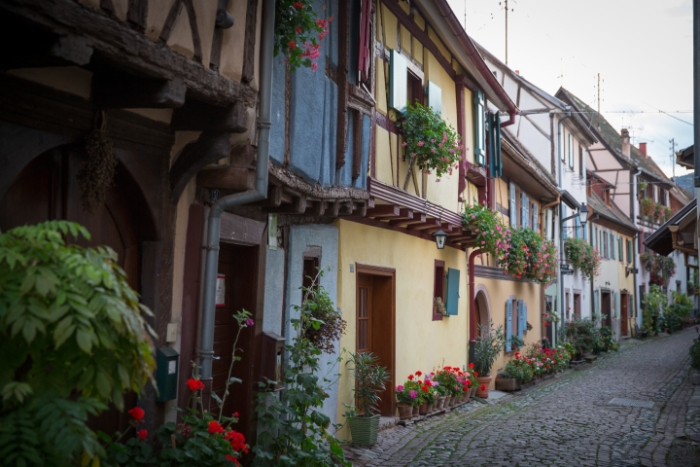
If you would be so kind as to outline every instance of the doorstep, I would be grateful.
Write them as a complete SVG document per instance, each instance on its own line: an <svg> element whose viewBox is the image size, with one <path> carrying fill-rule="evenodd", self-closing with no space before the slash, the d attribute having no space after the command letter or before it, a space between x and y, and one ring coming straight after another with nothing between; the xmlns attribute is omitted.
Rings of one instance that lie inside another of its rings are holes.
<svg viewBox="0 0 700 467"><path fill-rule="evenodd" d="M397 424L400 426L406 426L427 420L429 418L444 414L447 414L453 412L457 409L461 408L476 401L483 401L482 399L476 398L472 398L468 401L459 403L452 407L440 409L417 417L414 417L408 420L398 420Z"/></svg>
<svg viewBox="0 0 700 467"><path fill-rule="evenodd" d="M380 432L394 427L398 424L399 421L399 417L381 416L380 419L379 426L379 430Z"/></svg>

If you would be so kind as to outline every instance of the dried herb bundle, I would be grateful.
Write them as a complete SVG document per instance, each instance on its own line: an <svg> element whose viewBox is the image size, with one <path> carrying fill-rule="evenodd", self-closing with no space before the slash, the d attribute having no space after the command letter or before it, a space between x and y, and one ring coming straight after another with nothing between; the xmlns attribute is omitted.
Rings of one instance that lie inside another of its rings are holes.
<svg viewBox="0 0 700 467"><path fill-rule="evenodd" d="M107 192L112 184L118 160L112 142L109 138L105 129L94 129L85 139L85 148L88 156L85 160L77 176L79 184L81 201L85 210L92 213L105 202Z"/></svg>

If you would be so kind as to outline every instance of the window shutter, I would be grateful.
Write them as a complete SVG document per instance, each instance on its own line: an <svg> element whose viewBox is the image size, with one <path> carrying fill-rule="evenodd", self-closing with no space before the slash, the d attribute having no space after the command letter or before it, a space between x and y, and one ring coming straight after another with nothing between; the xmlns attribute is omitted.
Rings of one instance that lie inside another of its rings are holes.
<svg viewBox="0 0 700 467"><path fill-rule="evenodd" d="M396 50L391 50L390 77L390 106L402 113L405 111L408 99L408 59Z"/></svg>
<svg viewBox="0 0 700 467"><path fill-rule="evenodd" d="M551 208L546 210L545 220L546 224L545 225L545 234L547 239L551 240L553 239L552 230L552 212Z"/></svg>
<svg viewBox="0 0 700 467"><path fill-rule="evenodd" d="M529 227L529 198L524 194L526 193L521 193L521 215L522 227L526 228Z"/></svg>
<svg viewBox="0 0 700 467"><path fill-rule="evenodd" d="M428 102L428 106L432 108L435 113L441 115L442 109L442 92L440 87L431 81L428 81L427 86L428 94L427 98Z"/></svg>
<svg viewBox="0 0 700 467"><path fill-rule="evenodd" d="M370 78L371 61L373 58L371 43L371 18L372 0L362 0L361 11L360 40L358 55L358 65L360 76L360 80L363 82L369 82L371 77Z"/></svg>
<svg viewBox="0 0 700 467"><path fill-rule="evenodd" d="M495 133L494 114L490 112L486 112L486 130L488 134L488 142L490 149L490 154L488 172L490 177L495 177L496 167L495 150L495 139L496 141Z"/></svg>
<svg viewBox="0 0 700 467"><path fill-rule="evenodd" d="M573 168L573 135L569 132L568 139L568 164L570 168Z"/></svg>
<svg viewBox="0 0 700 467"><path fill-rule="evenodd" d="M484 96L481 91L477 91L474 95L474 107L475 135L475 146L474 151L476 164L483 166L485 163L485 110Z"/></svg>
<svg viewBox="0 0 700 467"><path fill-rule="evenodd" d="M561 237L565 239L567 238L567 227L564 222L561 227L562 231L561 232ZM562 219L567 217L567 209L565 205L563 205L562 208L562 212L561 217Z"/></svg>
<svg viewBox="0 0 700 467"><path fill-rule="evenodd" d="M613 294L613 315L616 319L618 316L617 304L618 302L618 293L616 290Z"/></svg>
<svg viewBox="0 0 700 467"><path fill-rule="evenodd" d="M495 172L494 177L498 178L502 177L503 173L502 155L501 140L500 117L497 111L494 115L494 142L493 146L494 150L496 164L495 165Z"/></svg>
<svg viewBox="0 0 700 467"><path fill-rule="evenodd" d="M511 351L511 344L510 340L512 336L512 300L507 300L506 305L506 336L505 349L506 353Z"/></svg>
<svg viewBox="0 0 700 467"><path fill-rule="evenodd" d="M525 305L523 300L518 300L517 304L518 306L518 337L522 339L523 337L523 333L525 326Z"/></svg>
<svg viewBox="0 0 700 467"><path fill-rule="evenodd" d="M511 228L517 227L517 215L516 192L516 188L514 184L510 183L509 187L510 193L510 204L509 208L510 220L510 224Z"/></svg>
<svg viewBox="0 0 700 467"><path fill-rule="evenodd" d="M594 227L592 231L592 235L591 242L592 246L595 248L597 244L597 227Z"/></svg>
<svg viewBox="0 0 700 467"><path fill-rule="evenodd" d="M539 225L538 210L538 206L536 203L532 203L532 228L537 232L539 232Z"/></svg>
<svg viewBox="0 0 700 467"><path fill-rule="evenodd" d="M633 315L634 313L634 305L635 303L633 294L629 294L628 297L629 297L628 312L628 317Z"/></svg>
<svg viewBox="0 0 700 467"><path fill-rule="evenodd" d="M448 316L458 314L459 291L460 279L460 270L448 268L447 279L447 285L446 312Z"/></svg>
<svg viewBox="0 0 700 467"><path fill-rule="evenodd" d="M609 243L610 251L609 258L614 260L615 258L615 245L613 233L609 232Z"/></svg>
<svg viewBox="0 0 700 467"><path fill-rule="evenodd" d="M597 289L594 293L593 297L594 301L593 308L593 313L595 317L598 313L598 303L599 293Z"/></svg>
<svg viewBox="0 0 700 467"><path fill-rule="evenodd" d="M580 232L581 226L580 219L581 218L577 217L575 219L575 238L580 238Z"/></svg>

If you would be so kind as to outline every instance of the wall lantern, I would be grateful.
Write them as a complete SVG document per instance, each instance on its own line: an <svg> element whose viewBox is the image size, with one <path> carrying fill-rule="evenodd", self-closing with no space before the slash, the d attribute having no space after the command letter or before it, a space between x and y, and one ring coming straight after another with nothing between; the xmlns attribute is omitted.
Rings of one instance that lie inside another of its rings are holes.
<svg viewBox="0 0 700 467"><path fill-rule="evenodd" d="M435 239L436 245L438 249L444 249L446 241L447 235L444 231L440 230L439 230L432 235L436 238Z"/></svg>
<svg viewBox="0 0 700 467"><path fill-rule="evenodd" d="M580 208L579 209L579 216L581 224L585 227L585 225L587 221L589 212L587 207L585 203L582 203Z"/></svg>

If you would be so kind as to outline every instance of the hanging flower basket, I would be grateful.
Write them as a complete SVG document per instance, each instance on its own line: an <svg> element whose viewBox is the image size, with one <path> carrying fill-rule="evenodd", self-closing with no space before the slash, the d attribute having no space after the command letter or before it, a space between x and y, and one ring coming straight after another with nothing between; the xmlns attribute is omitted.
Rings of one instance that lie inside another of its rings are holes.
<svg viewBox="0 0 700 467"><path fill-rule="evenodd" d="M642 215L649 216L653 215L655 208L655 203L652 199L648 198L643 198L640 203Z"/></svg>

